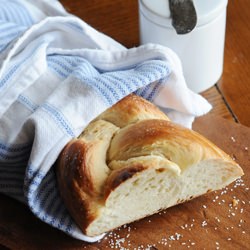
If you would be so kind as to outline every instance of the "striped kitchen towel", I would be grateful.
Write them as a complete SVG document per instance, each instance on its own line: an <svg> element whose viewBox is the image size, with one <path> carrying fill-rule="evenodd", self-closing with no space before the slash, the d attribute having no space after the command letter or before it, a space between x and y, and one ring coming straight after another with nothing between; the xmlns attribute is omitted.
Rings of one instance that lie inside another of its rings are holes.
<svg viewBox="0 0 250 250"><path fill-rule="evenodd" d="M57 189L53 165L62 149L72 138L77 137L88 123L100 113L127 95L133 92L153 102L163 110L175 121L190 127L195 116L203 115L211 109L210 104L200 96L187 89L182 73L181 65L176 55L170 50L164 47L153 44L127 49L109 37L97 31L78 18L66 12L57 0L42 0L0 0L0 192L12 197L26 204L37 217L46 223L65 232L73 237L90 242L96 241L102 237L88 237L82 234L69 215L63 204Z"/></svg>

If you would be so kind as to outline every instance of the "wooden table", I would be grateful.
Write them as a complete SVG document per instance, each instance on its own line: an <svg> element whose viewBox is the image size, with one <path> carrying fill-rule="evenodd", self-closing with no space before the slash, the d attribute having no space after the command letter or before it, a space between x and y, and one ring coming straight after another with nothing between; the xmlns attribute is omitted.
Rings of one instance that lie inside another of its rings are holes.
<svg viewBox="0 0 250 250"><path fill-rule="evenodd" d="M250 1L242 0L235 1L231 0L228 5L227 28L226 32L225 55L224 70L223 75L219 82L213 87L202 93L214 107L211 113L238 122L250 127L250 36L250 19L249 17ZM60 0L68 11L78 16L98 30L114 38L128 48L140 45L139 44L138 9L138 0L118 0L114 1L108 0L97 0L93 1L83 0L74 1L70 0Z"/></svg>
<svg viewBox="0 0 250 250"><path fill-rule="evenodd" d="M228 149L228 153L235 152L240 164L245 167L249 167L249 154L246 150L249 146L249 129L240 125L250 126L250 79L249 75L250 71L250 20L248 12L250 8L250 1L244 0L239 0L235 1L231 0L228 6L228 11L225 52L224 74L218 83L213 87L202 93L214 107L210 113L238 123L227 125L224 119L217 119L210 118L210 114L203 120L199 121L196 125L197 130L204 134L224 149ZM65 247L59 249L103 249L98 246L86 246L82 243L66 236L57 230L51 228L38 220L22 205L16 206L17 202L5 196L1 196L1 206L4 204L0 211L4 213L1 218L0 225L9 225L6 227L0 226L0 249L9 249L8 247L19 249L32 249L36 245L38 249L55 249L60 244ZM129 48L139 45L138 10L137 0L118 0L114 1L108 0L92 0L94 1L82 0L75 1L69 0L60 0L68 11L78 16L97 29L112 37L124 45ZM231 144L228 148L223 140L229 140L233 130L239 137L237 148ZM214 126L211 130L207 129L209 121L215 121L215 126L219 126L219 131ZM144 221L147 233L144 237L150 237L150 231L148 221ZM160 217L153 217L157 221L161 224ZM250 240L241 234L242 240ZM200 199L205 202L206 196ZM163 247L165 242L159 242ZM184 206L190 207L187 202ZM201 201L195 200L193 204ZM27 243L22 242L25 238ZM46 243L44 237L48 240ZM224 131L226 134L223 138ZM174 214L175 208L172 209ZM214 136L217 132L218 136Z"/></svg>

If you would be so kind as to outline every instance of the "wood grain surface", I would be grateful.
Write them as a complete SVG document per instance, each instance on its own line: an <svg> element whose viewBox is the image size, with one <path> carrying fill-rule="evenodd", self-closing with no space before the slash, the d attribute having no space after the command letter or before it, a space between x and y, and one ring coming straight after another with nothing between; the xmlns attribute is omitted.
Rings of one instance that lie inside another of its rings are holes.
<svg viewBox="0 0 250 250"><path fill-rule="evenodd" d="M224 70L222 78L218 85L218 86L226 101L240 123L250 126L250 17L249 13L250 9L250 1L242 0L238 0L236 1L229 1L228 12L226 36L225 51Z"/></svg>
<svg viewBox="0 0 250 250"><path fill-rule="evenodd" d="M200 132L219 146L235 159L242 167L245 173L244 177L223 190L215 192L202 196L191 201L168 209L160 213L122 227L110 233L100 242L89 244L74 239L40 221L22 204L4 195L0 195L0 244L8 248L20 250L39 249L88 249L92 250L117 248L115 249L164 249L171 247L171 249L212 249L241 250L249 249L250 243L250 230L249 226L250 220L250 197L249 193L250 181L250 156L249 152L250 148L250 128L214 116L208 115L198 119L194 125L195 130ZM232 203L234 199L236 202L233 207Z"/></svg>
<svg viewBox="0 0 250 250"><path fill-rule="evenodd" d="M95 0L91 1L87 0L79 0L75 1L69 0L62 0L60 1L67 10L71 13L79 17L92 26L98 30L102 32L116 40L125 46L129 48L139 45L139 37L138 14L138 0L125 0L127 1L119 0L114 1L110 0Z"/></svg>
<svg viewBox="0 0 250 250"><path fill-rule="evenodd" d="M250 64L250 17L248 13L250 9L250 1L244 0L230 0L228 6L224 69L223 75L218 84L201 94L213 104L213 110L210 114L200 118L195 122L195 129L210 139L236 159L245 171L245 175L242 179L221 192L213 193L203 196L184 204L169 209L158 214L128 225L109 234L99 243L89 244L73 239L61 232L52 228L39 220L22 204L10 198L0 194L0 249L109 249L113 248L146 249L165 249L171 247L170 249L240 249L250 249L250 233L249 228L250 216L249 207L250 201L249 190L250 182L249 177L250 155L249 151L250 145L250 128L226 120L236 121L250 127ZM107 0L95 0L91 1L83 0L60 0L68 11L78 16L94 27L117 40L128 48L139 45L138 6L138 0L115 1ZM232 206L233 199L239 201L236 205Z"/></svg>
<svg viewBox="0 0 250 250"><path fill-rule="evenodd" d="M223 76L216 86L202 93L213 105L212 114L219 115L224 118L236 121L250 127L250 42L250 16L248 13L250 9L250 1L244 0L238 0L236 1L230 0L228 4L225 52L224 69ZM61 0L61 2L66 8L70 12L78 16L98 30L112 37L124 45L129 48L139 45L138 7L138 0L118 0L114 1L108 0L96 0L92 1L84 0Z"/></svg>
<svg viewBox="0 0 250 250"><path fill-rule="evenodd" d="M210 113L219 117L222 117L228 120L234 121L238 122L234 115L226 105L225 99L224 98L220 92L217 86L217 85L213 87L212 87L205 91L201 93L202 96L208 100L213 107L212 111Z"/></svg>

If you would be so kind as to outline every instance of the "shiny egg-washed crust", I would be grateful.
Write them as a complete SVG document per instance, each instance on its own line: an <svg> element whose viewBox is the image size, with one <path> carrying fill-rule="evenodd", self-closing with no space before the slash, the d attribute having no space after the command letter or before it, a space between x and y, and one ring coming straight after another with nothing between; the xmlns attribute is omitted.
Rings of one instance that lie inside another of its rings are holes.
<svg viewBox="0 0 250 250"><path fill-rule="evenodd" d="M154 105L148 101L136 95L130 94L132 95L127 96L117 103L112 107L104 112L95 119L96 120L104 120L109 122L115 125L120 128L121 128L128 125L129 124L135 123L141 120L152 119L156 119L169 120L169 118L161 111Z"/></svg>
<svg viewBox="0 0 250 250"><path fill-rule="evenodd" d="M113 227L98 226L98 231L94 225L98 224L107 204L111 198L130 180L139 178L152 170L156 173L165 173L177 178L190 167L206 161L215 160L224 164L228 175L224 185L243 175L242 169L225 153L209 141L194 131L184 128L169 121L168 117L151 103L135 95L129 95L103 113L90 123L80 136L68 143L59 156L57 163L57 177L59 190L66 206L72 216L85 235L94 236L108 231L116 227L134 220L130 218ZM186 198L180 197L168 206L190 199L191 195ZM134 218L139 219L154 212L150 211L144 215ZM167 207L158 207L162 210ZM211 190L207 189L204 193Z"/></svg>

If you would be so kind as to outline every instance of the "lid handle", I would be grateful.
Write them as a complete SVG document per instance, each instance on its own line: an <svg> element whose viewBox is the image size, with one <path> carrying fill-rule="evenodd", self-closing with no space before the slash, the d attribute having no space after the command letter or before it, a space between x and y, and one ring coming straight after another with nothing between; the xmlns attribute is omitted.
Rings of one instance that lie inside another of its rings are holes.
<svg viewBox="0 0 250 250"><path fill-rule="evenodd" d="M196 25L197 21L197 16L193 0L169 0L169 6L172 20L172 24L178 35L179 34L184 34L188 33L192 31Z"/></svg>

